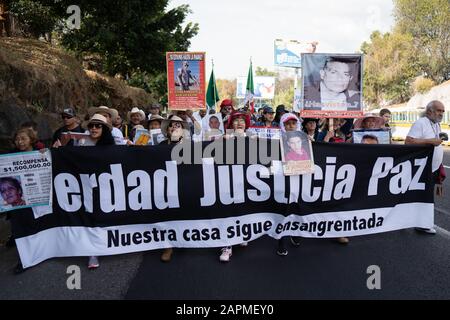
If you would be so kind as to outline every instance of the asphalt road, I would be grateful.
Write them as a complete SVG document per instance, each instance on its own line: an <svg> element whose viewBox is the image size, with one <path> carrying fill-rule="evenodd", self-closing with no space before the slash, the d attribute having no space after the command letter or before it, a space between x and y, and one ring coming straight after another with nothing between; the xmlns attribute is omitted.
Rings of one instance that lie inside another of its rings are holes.
<svg viewBox="0 0 450 320"><path fill-rule="evenodd" d="M300 247L289 246L289 255L281 258L275 254L276 241L266 237L254 241L246 248L235 248L231 263L225 264L218 262L219 249L176 249L172 261L165 264L159 261L160 251L106 257L100 259L101 267L93 272L86 269L87 258L57 258L42 263L19 275L13 275L12 270L17 261L16 250L0 247L0 299L169 299L182 300L211 299L215 300L232 299L290 300L295 299L450 299L450 148L446 148L444 160L448 176L444 188L444 197L436 197L435 223L438 231L436 235L423 234L410 229L374 235L352 238L348 245L341 245L331 240L304 239ZM81 271L81 290L68 290L66 283L68 278L67 269L71 265L79 266ZM367 268L374 265L380 268L381 290L371 290L367 289ZM5 235L4 222L0 227L0 235Z"/></svg>
<svg viewBox="0 0 450 320"><path fill-rule="evenodd" d="M446 147L445 150L443 163L446 171L447 178L444 182L444 195L441 197L435 197L435 224L439 227L443 228L448 231L450 231L450 147Z"/></svg>

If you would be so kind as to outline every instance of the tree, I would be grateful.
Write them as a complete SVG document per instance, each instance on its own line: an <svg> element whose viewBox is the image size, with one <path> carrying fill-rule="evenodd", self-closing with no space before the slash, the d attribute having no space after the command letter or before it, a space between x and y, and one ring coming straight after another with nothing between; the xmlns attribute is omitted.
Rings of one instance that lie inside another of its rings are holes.
<svg viewBox="0 0 450 320"><path fill-rule="evenodd" d="M190 45L190 39L198 33L198 24L189 23L182 27L187 15L191 12L188 5L182 5L167 11L169 0L105 0L101 1L79 0L75 3L80 7L81 15L81 29L69 29L65 27L65 20L70 17L66 10L73 4L72 0L17 0L11 1L11 10L18 14L20 20L27 25L29 31L36 39L42 35L49 35L53 31L57 31L62 45L66 48L73 51L80 57L87 55L101 57L102 72L112 76L119 75L131 83L140 85L145 89L163 96L167 93L165 53L169 51L187 51Z"/></svg>
<svg viewBox="0 0 450 320"><path fill-rule="evenodd" d="M189 5L182 5L166 12L169 0L154 0L150 1L132 0L111 0L95 1L81 0L77 2L81 9L81 28L77 30L66 30L62 37L62 45L78 54L91 53L98 54L102 57L104 72L112 76L121 75L126 79L138 78L135 82L146 83L145 87L147 90L156 89L159 95L164 95L167 89L165 83L166 64L165 55L167 51L187 51L190 45L190 39L198 33L198 25L188 22L184 28L181 26L190 12ZM63 8L68 6L71 0L61 0L58 4Z"/></svg>
<svg viewBox="0 0 450 320"><path fill-rule="evenodd" d="M223 79L217 79L216 82L217 87L219 92L219 96L222 100L225 99L231 99L236 96L237 87L236 86L236 79L231 80Z"/></svg>
<svg viewBox="0 0 450 320"><path fill-rule="evenodd" d="M43 1L31 0L16 0L14 1L7 1L11 12L17 14L19 20L23 25L26 32L34 38L38 38L42 36L48 41L52 40L50 36L60 18L61 18L55 9L54 2L42 0Z"/></svg>
<svg viewBox="0 0 450 320"><path fill-rule="evenodd" d="M388 102L399 103L407 100L411 95L411 84L414 78L420 73L414 55L411 36L397 31L390 33L381 34L377 31L372 33L370 38L370 42L364 42L361 47L361 51L365 54L364 67L364 97L366 102L370 105L379 105Z"/></svg>
<svg viewBox="0 0 450 320"><path fill-rule="evenodd" d="M269 71L265 68L263 68L258 66L255 71L255 75L258 76L270 76L274 77L278 75L276 74L278 73Z"/></svg>
<svg viewBox="0 0 450 320"><path fill-rule="evenodd" d="M291 109L294 101L294 79L290 78L287 78L279 79L277 77L275 85L275 89L274 106L277 106L281 104L285 105L285 107Z"/></svg>
<svg viewBox="0 0 450 320"><path fill-rule="evenodd" d="M416 59L421 69L427 77L439 83L450 79L450 2L447 0L394 0L395 7L394 12L395 19L400 32L411 36Z"/></svg>

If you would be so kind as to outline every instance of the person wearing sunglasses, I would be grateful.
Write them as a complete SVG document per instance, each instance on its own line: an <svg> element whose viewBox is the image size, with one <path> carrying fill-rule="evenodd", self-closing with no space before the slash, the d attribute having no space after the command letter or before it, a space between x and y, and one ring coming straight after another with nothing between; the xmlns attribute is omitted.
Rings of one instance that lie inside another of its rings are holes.
<svg viewBox="0 0 450 320"><path fill-rule="evenodd" d="M174 144L179 143L183 141L183 139L186 140L190 139L190 132L189 127L187 122L180 117L176 115L172 115L167 119L163 120L161 126L161 132L165 135L167 139L161 142L160 144Z"/></svg>
<svg viewBox="0 0 450 320"><path fill-rule="evenodd" d="M98 114L94 114L86 123L85 121L85 126L88 130L89 136L87 139L83 139L79 146L96 146L115 145L114 137L113 137L111 132L112 126L107 120L105 116Z"/></svg>
<svg viewBox="0 0 450 320"><path fill-rule="evenodd" d="M190 133L187 122L180 117L176 115L172 115L167 119L163 120L161 126L161 132L165 135L167 139L160 142L161 145L168 144L177 144L181 143L190 139ZM162 262L170 262L173 252L173 248L165 248L162 253L160 258Z"/></svg>
<svg viewBox="0 0 450 320"><path fill-rule="evenodd" d="M55 147L62 145L74 146L74 140L64 141L65 136L62 134L68 132L75 132L80 133L85 132L80 125L80 121L76 116L75 110L72 108L65 108L61 113L61 118L64 125L61 127L54 133L52 141L52 146Z"/></svg>

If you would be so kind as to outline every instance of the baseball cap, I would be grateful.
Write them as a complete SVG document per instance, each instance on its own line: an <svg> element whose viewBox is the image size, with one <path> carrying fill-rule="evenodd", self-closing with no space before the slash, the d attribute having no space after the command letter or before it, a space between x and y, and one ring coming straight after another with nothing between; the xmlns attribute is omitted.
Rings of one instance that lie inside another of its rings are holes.
<svg viewBox="0 0 450 320"><path fill-rule="evenodd" d="M281 112L288 113L288 109L287 111L284 105L278 105L276 109L276 112Z"/></svg>
<svg viewBox="0 0 450 320"><path fill-rule="evenodd" d="M72 117L74 117L76 114L74 109L70 107L63 109L63 112L62 110L61 115L68 115Z"/></svg>
<svg viewBox="0 0 450 320"><path fill-rule="evenodd" d="M263 108L263 113L275 113L272 107L268 105L264 105Z"/></svg>

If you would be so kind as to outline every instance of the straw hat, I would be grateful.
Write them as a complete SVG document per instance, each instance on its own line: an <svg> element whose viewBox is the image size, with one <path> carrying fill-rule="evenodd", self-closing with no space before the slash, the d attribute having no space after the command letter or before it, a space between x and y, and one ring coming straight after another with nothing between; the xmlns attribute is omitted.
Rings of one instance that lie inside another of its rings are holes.
<svg viewBox="0 0 450 320"><path fill-rule="evenodd" d="M183 129L188 130L189 130L187 122L183 121L183 119L179 117L174 115L168 119L164 119L162 122L161 127L161 132L165 135L167 134L167 130L171 122L180 122L182 125Z"/></svg>
<svg viewBox="0 0 450 320"><path fill-rule="evenodd" d="M107 106L101 106L97 107L92 107L88 109L88 113L91 118L94 114L101 113L106 113L110 115L112 121L113 121L117 118L118 114L118 112L116 109L105 107Z"/></svg>
<svg viewBox="0 0 450 320"><path fill-rule="evenodd" d="M162 121L166 119L159 115L151 115L151 113L148 117L148 122L150 122L156 120Z"/></svg>
<svg viewBox="0 0 450 320"><path fill-rule="evenodd" d="M130 121L132 115L137 113L138 114L139 114L141 118L140 122L141 121L145 120L146 117L144 111L143 111L136 107L133 107L131 111L127 114L128 121Z"/></svg>
<svg viewBox="0 0 450 320"><path fill-rule="evenodd" d="M102 124L106 126L111 130L112 130L112 125L110 125L107 121L106 117L100 114L94 114L89 120L84 122L83 125L83 127L87 128L89 124L94 123L98 123Z"/></svg>
<svg viewBox="0 0 450 320"><path fill-rule="evenodd" d="M376 128L379 129L384 127L385 122L383 118L376 114L374 114L368 113L370 114L365 114L363 118L359 118L359 119L355 121L354 125L354 129L363 129L362 127L364 120L370 118L374 118L376 122Z"/></svg>

